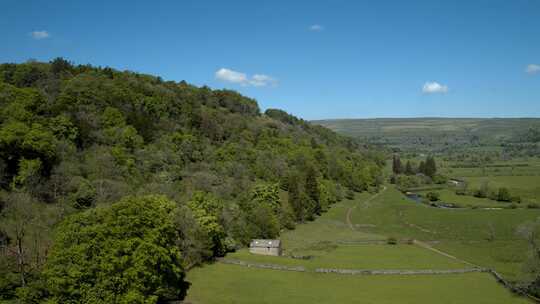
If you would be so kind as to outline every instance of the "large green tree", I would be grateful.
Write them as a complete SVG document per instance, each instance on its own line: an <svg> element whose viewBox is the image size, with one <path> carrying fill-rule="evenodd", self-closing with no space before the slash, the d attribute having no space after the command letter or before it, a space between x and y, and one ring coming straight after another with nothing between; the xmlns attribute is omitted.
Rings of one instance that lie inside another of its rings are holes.
<svg viewBox="0 0 540 304"><path fill-rule="evenodd" d="M162 196L128 197L108 207L99 207L68 217L58 228L54 245L46 265L44 273L50 300L55 303L157 303L165 300L182 299L187 288L185 281L181 255L175 244L178 237L172 216L176 204Z"/></svg>

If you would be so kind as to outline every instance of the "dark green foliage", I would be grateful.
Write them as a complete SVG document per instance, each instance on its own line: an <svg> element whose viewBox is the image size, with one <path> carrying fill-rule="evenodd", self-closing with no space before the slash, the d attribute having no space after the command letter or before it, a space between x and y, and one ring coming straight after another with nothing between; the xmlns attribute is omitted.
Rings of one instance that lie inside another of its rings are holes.
<svg viewBox="0 0 540 304"><path fill-rule="evenodd" d="M502 187L498 189L498 194L497 192L496 199L497 201L510 202L511 200L511 196L509 190L506 188Z"/></svg>
<svg viewBox="0 0 540 304"><path fill-rule="evenodd" d="M474 190L473 195L476 197L481 198L485 198L487 197L489 193L488 182L484 182L479 189Z"/></svg>
<svg viewBox="0 0 540 304"><path fill-rule="evenodd" d="M430 201L432 202L437 201L439 200L440 196L438 192L429 192L426 194L426 198Z"/></svg>
<svg viewBox="0 0 540 304"><path fill-rule="evenodd" d="M317 179L317 172L314 168L310 167L306 173L306 180L305 184L307 196L310 202L311 208L311 214L315 214L320 215L322 210L321 205L321 200L320 196L321 196L319 187L319 183Z"/></svg>
<svg viewBox="0 0 540 304"><path fill-rule="evenodd" d="M414 173L414 171L412 165L410 161L407 161L405 168L404 174L405 173L407 175L413 175Z"/></svg>
<svg viewBox="0 0 540 304"><path fill-rule="evenodd" d="M74 215L65 220L57 230L54 246L50 254L44 271L49 297L55 303L155 303L167 300L182 299L187 288L184 277L180 252L176 246L172 246L179 238L171 215L176 205L162 196L146 196L127 198L106 208L98 208Z"/></svg>
<svg viewBox="0 0 540 304"><path fill-rule="evenodd" d="M428 156L426 160L424 165L424 169L423 173L428 176L432 178L436 176L435 175L437 171L435 160L432 156Z"/></svg>
<svg viewBox="0 0 540 304"><path fill-rule="evenodd" d="M58 75L62 73L66 73L70 72L73 68L72 64L68 61L63 58L59 57L51 61L51 73Z"/></svg>
<svg viewBox="0 0 540 304"><path fill-rule="evenodd" d="M398 240L394 237L389 237L387 240L387 244L392 245L396 245L398 244Z"/></svg>
<svg viewBox="0 0 540 304"><path fill-rule="evenodd" d="M399 174L403 173L403 170L401 162L399 155L394 155L393 158L393 164L392 169L394 174Z"/></svg>

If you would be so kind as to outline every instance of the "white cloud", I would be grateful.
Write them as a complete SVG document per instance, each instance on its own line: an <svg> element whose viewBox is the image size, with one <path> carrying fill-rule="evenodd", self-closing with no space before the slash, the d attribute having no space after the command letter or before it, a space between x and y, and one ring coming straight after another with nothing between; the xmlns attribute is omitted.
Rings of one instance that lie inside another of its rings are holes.
<svg viewBox="0 0 540 304"><path fill-rule="evenodd" d="M47 31L43 30L44 31L34 31L30 33L31 37L37 40L45 39L50 37L50 35Z"/></svg>
<svg viewBox="0 0 540 304"><path fill-rule="evenodd" d="M534 64L530 64L526 67L525 71L530 74L535 74L540 72L540 65Z"/></svg>
<svg viewBox="0 0 540 304"><path fill-rule="evenodd" d="M440 83L434 82L427 82L423 85L422 92L427 94L440 93L447 93L448 91L448 86L439 84Z"/></svg>
<svg viewBox="0 0 540 304"><path fill-rule="evenodd" d="M277 85L277 80L270 76L262 74L255 74L251 77L244 73L232 70L226 68L222 68L215 72L215 78L222 81L237 84L244 86L253 86L257 87L273 85Z"/></svg>
<svg viewBox="0 0 540 304"><path fill-rule="evenodd" d="M259 86L276 85L277 83L276 79L270 76L262 74L255 74L250 80L250 84L254 86Z"/></svg>
<svg viewBox="0 0 540 304"><path fill-rule="evenodd" d="M318 24L314 24L310 26L309 29L311 31L323 31L324 29L325 28L321 25Z"/></svg>
<svg viewBox="0 0 540 304"><path fill-rule="evenodd" d="M215 77L220 80L233 83L242 84L246 83L248 80L246 74L228 69L224 68L222 68L215 72Z"/></svg>

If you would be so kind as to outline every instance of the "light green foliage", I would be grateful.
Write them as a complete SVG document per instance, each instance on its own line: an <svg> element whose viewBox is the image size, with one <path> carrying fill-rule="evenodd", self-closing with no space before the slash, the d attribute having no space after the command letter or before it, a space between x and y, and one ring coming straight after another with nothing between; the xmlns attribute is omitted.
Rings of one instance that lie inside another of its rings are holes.
<svg viewBox="0 0 540 304"><path fill-rule="evenodd" d="M54 245L46 265L44 273L51 302L58 303L157 303L161 301L181 298L186 289L180 251L174 245L178 237L171 214L175 208L175 204L162 196L129 197L109 207L92 209L69 217L60 226L57 231Z"/></svg>
<svg viewBox="0 0 540 304"><path fill-rule="evenodd" d="M281 205L279 193L279 188L278 184L274 183L275 184L259 184L255 185L251 192L252 200L256 205L265 204L270 207L272 211L276 214L280 213Z"/></svg>
<svg viewBox="0 0 540 304"><path fill-rule="evenodd" d="M219 222L219 218L223 206L221 202L214 196L212 194L200 192L195 192L188 204L195 219L206 234L208 239L212 245L210 249L216 255L223 255L226 249L225 247L224 240L226 236L225 232L222 226Z"/></svg>
<svg viewBox="0 0 540 304"><path fill-rule="evenodd" d="M121 112L117 109L113 107L107 107L104 111L101 117L101 121L102 125L106 128L119 127L124 127L126 124L125 118Z"/></svg>
<svg viewBox="0 0 540 304"><path fill-rule="evenodd" d="M58 58L49 63L0 64L0 191L10 192L24 190L43 204L57 206L57 215L76 213L99 206L107 206L128 195L165 194L179 202L187 202L175 219L184 232L180 233L183 239L176 244L186 255L185 266L198 264L226 251L248 243L254 237L277 237L282 228L294 228L296 220L303 221L312 219L348 189L364 190L376 180L380 180L384 156L352 140L278 110L269 110L262 115L256 101L229 90L212 90L207 87L196 87L183 82L164 81L159 77L86 65L75 65L64 59ZM298 174L296 194L288 195L287 176ZM257 189L254 198L251 191L258 185L270 185L265 189Z"/></svg>
<svg viewBox="0 0 540 304"><path fill-rule="evenodd" d="M50 122L48 127L56 137L60 139L64 139L70 141L75 141L78 135L78 131L74 124L71 122L70 118L65 115L59 115L53 118L52 118Z"/></svg>
<svg viewBox="0 0 540 304"><path fill-rule="evenodd" d="M39 180L42 163L39 159L34 159L28 160L23 158L19 162L19 166L18 175L13 178L12 184L12 188L26 188L26 186L30 186L36 184Z"/></svg>

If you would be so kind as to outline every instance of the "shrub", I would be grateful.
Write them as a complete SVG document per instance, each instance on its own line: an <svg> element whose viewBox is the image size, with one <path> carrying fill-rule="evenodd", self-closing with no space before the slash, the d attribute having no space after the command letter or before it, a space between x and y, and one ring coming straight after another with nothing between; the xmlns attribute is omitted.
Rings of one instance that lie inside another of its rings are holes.
<svg viewBox="0 0 540 304"><path fill-rule="evenodd" d="M501 189L500 187L496 196L496 200L498 201L509 202L511 201L511 198L509 190L507 188L501 187Z"/></svg>
<svg viewBox="0 0 540 304"><path fill-rule="evenodd" d="M467 195L467 191L464 189L457 189L455 192L456 195Z"/></svg>
<svg viewBox="0 0 540 304"><path fill-rule="evenodd" d="M348 189L345 194L345 198L351 200L353 200L355 198L355 194L354 191L353 191L349 189Z"/></svg>
<svg viewBox="0 0 540 304"><path fill-rule="evenodd" d="M435 202L433 201L438 201L440 197L440 194L437 192L428 192L426 195L427 199L430 201Z"/></svg>
<svg viewBox="0 0 540 304"><path fill-rule="evenodd" d="M538 209L540 208L540 204L536 203L529 203L528 205L527 203L527 208L530 209Z"/></svg>
<svg viewBox="0 0 540 304"><path fill-rule="evenodd" d="M387 240L387 244L391 245L395 245L399 242L398 241L395 237L389 237Z"/></svg>

